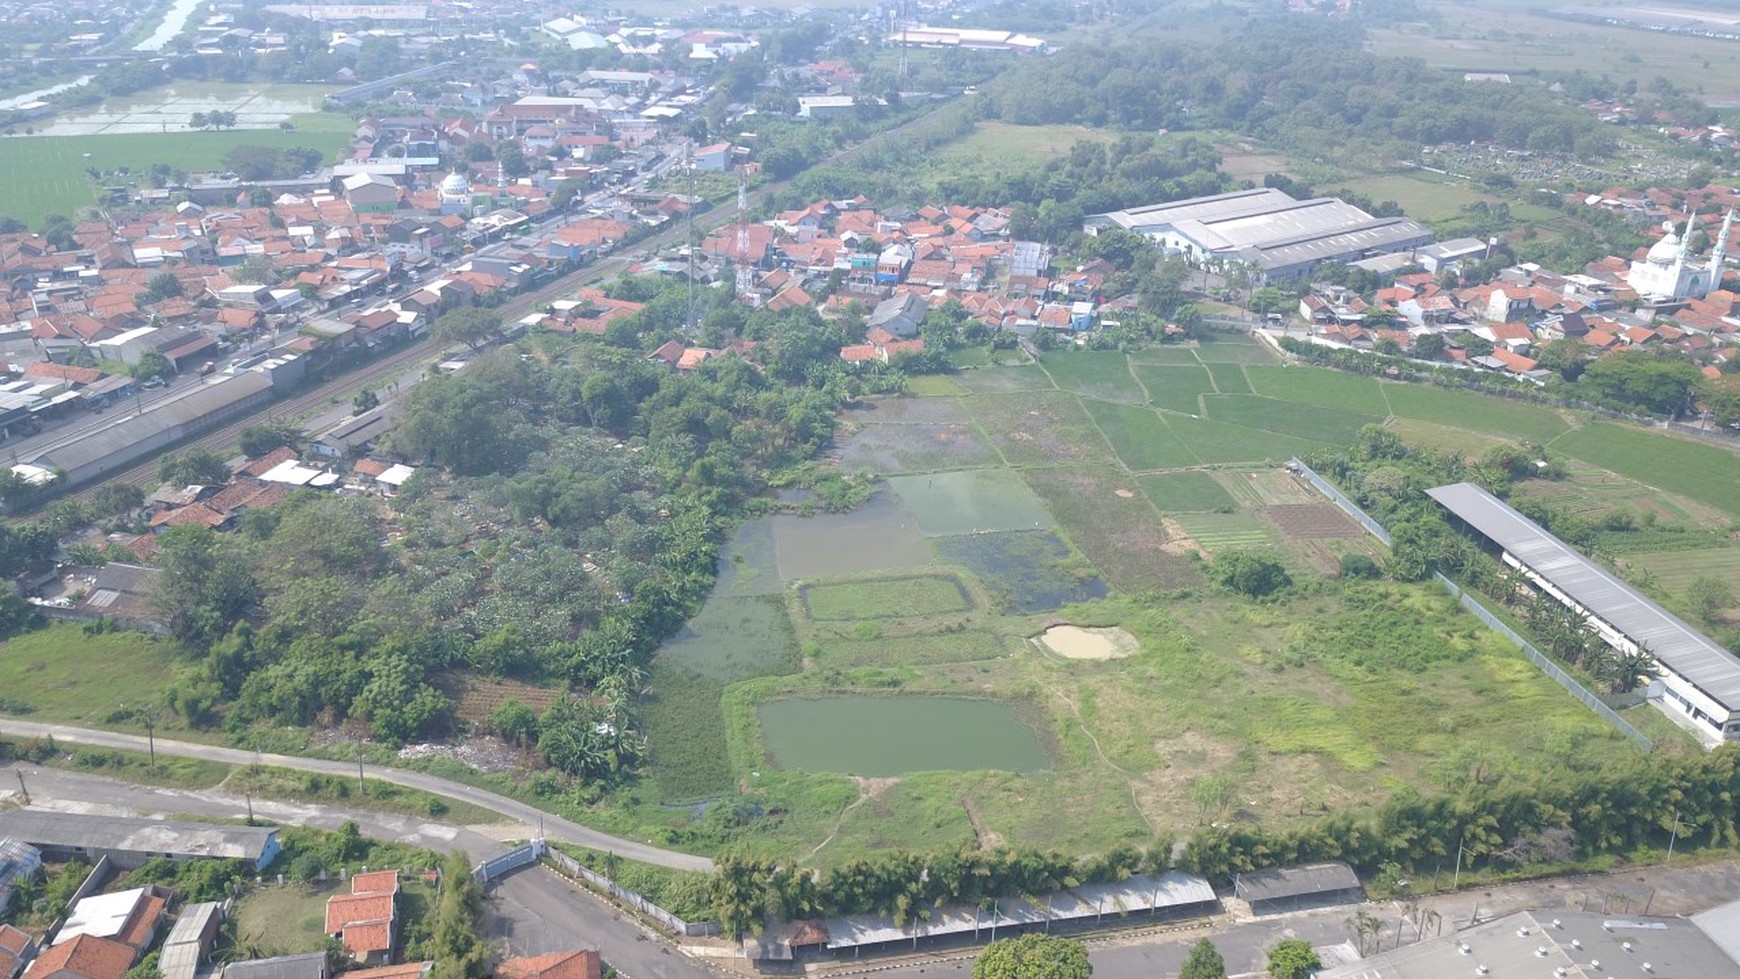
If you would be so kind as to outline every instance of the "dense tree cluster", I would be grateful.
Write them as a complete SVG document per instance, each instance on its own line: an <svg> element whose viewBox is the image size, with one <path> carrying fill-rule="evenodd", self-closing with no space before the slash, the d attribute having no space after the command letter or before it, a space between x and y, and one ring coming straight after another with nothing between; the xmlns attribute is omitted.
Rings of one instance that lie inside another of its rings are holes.
<svg viewBox="0 0 1740 979"><path fill-rule="evenodd" d="M438 734L452 725L451 702L439 687L443 672L458 669L568 687L587 696L560 700L540 718L504 717L504 735L538 747L556 768L589 778L612 778L631 769L643 749L632 706L651 653L695 609L711 584L718 525L736 501L765 489L765 478L808 458L830 438L838 397L817 386L783 386L770 373L806 378L798 360L781 360L778 329L769 328L766 375L738 359L721 359L696 372L674 373L635 351L588 343L535 359L510 348L478 356L462 376L430 378L409 394L394 448L425 467L393 502L397 541L389 546L387 517L376 500L298 493L280 507L249 512L237 534L182 527L162 536L160 612L199 663L171 689L171 705L195 725L355 723L389 743ZM204 470L192 455L174 461L176 469Z"/></svg>
<svg viewBox="0 0 1740 979"><path fill-rule="evenodd" d="M1429 67L1422 60L1378 56L1365 50L1362 31L1354 22L1301 16L1241 19L1218 45L1135 38L1096 48L1095 57L1039 59L1022 63L986 86L982 94L987 110L1007 121L1026 124L1069 123L1143 131L1223 128L1295 149L1345 151L1350 142L1420 146L1488 141L1518 149L1592 157L1608 154L1615 142L1592 116L1562 102L1543 85L1481 85Z"/></svg>

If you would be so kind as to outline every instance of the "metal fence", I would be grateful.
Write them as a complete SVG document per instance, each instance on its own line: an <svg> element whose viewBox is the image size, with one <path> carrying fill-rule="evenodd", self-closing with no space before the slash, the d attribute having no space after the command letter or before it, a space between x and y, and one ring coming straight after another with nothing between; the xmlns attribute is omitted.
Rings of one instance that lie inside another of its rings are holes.
<svg viewBox="0 0 1740 979"><path fill-rule="evenodd" d="M536 863L549 850L543 840L535 840L503 855L479 864L472 872L478 883L486 885L491 881L519 868Z"/></svg>
<svg viewBox="0 0 1740 979"><path fill-rule="evenodd" d="M1622 718L1601 699L1543 654L1526 639L1499 618L1475 598L1441 573L1434 572L1434 576L1458 601L1463 607L1522 650L1537 667L1594 712L1601 716L1647 752L1653 750L1653 742Z"/></svg>
<svg viewBox="0 0 1740 979"><path fill-rule="evenodd" d="M545 854L563 873L580 880L607 894L643 915L656 921L673 933L691 937L721 934L721 927L715 922L687 922L635 892L628 890L586 867L562 852L552 849Z"/></svg>
<svg viewBox="0 0 1740 979"><path fill-rule="evenodd" d="M1653 750L1653 742L1622 718L1596 695L1544 655L1527 640L1478 601L1441 573L1434 572L1434 576L1458 601L1462 606L1515 645L1544 673L1647 752ZM1290 462L1290 467L1387 546L1393 542L1386 530L1352 501L1296 457Z"/></svg>
<svg viewBox="0 0 1740 979"><path fill-rule="evenodd" d="M1327 498L1359 523L1365 529L1387 546L1392 545L1392 538L1385 528L1362 510L1359 506L1297 458L1293 458L1289 464L1291 469L1300 474Z"/></svg>

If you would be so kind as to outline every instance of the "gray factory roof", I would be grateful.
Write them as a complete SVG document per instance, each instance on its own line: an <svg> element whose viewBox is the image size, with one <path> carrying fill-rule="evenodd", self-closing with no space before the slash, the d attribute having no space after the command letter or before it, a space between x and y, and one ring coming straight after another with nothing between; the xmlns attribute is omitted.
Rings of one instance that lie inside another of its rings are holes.
<svg viewBox="0 0 1740 979"><path fill-rule="evenodd" d="M1497 979L1564 976L1573 979L1597 979L1611 975L1648 975L1653 979L1740 979L1740 966L1690 920L1682 918L1624 919L1573 911L1517 912L1455 933L1375 955L1356 962L1319 971L1317 979L1468 979L1482 974Z"/></svg>
<svg viewBox="0 0 1740 979"><path fill-rule="evenodd" d="M1269 869L1239 874L1235 878L1235 892L1239 898L1248 902L1268 901L1317 894L1325 894L1360 888L1359 879L1347 864L1338 861L1301 866Z"/></svg>
<svg viewBox="0 0 1740 979"><path fill-rule="evenodd" d="M1104 213L1088 218L1088 227L1116 226L1142 234L1175 233L1211 253L1236 256L1267 268L1279 268L1341 258L1378 250L1409 247L1431 241L1431 231L1409 218L1376 218L1356 206L1336 198L1315 198L1301 201L1273 188L1255 189Z"/></svg>
<svg viewBox="0 0 1740 979"><path fill-rule="evenodd" d="M324 979L329 973L325 951L234 962L224 966L222 979Z"/></svg>
<svg viewBox="0 0 1740 979"><path fill-rule="evenodd" d="M32 462L69 472L75 472L115 454L121 453L177 427L192 424L205 416L272 388L271 379L263 374L248 371L217 383L199 385L189 393L155 406L141 414L124 413L129 405L119 406L111 423L65 445L53 446L37 454Z"/></svg>
<svg viewBox="0 0 1740 979"><path fill-rule="evenodd" d="M277 832L276 828L176 822L138 818L27 810L0 813L0 834L44 847L54 847L257 860L262 856L269 840Z"/></svg>
<svg viewBox="0 0 1740 979"><path fill-rule="evenodd" d="M1114 224L1132 231L1174 226L1186 221L1212 222L1265 213L1296 204L1296 200L1283 192L1272 188L1258 188L1173 202L1148 205L1090 216L1089 223Z"/></svg>
<svg viewBox="0 0 1740 979"><path fill-rule="evenodd" d="M1376 219L1345 225L1325 232L1302 235L1282 240L1254 245L1243 250L1245 259L1266 269L1284 268L1363 255L1373 252L1387 252L1410 248L1432 238L1432 231L1410 218L1397 217Z"/></svg>
<svg viewBox="0 0 1740 979"><path fill-rule="evenodd" d="M1501 546L1515 558L1595 616L1647 649L1661 664L1729 709L1740 710L1740 659L1476 484L1465 482L1429 489L1428 494L1465 522Z"/></svg>

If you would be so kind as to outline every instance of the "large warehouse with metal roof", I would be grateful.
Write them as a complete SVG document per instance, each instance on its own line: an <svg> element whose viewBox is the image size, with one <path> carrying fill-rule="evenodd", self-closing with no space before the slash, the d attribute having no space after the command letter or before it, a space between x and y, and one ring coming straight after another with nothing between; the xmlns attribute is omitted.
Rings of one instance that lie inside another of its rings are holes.
<svg viewBox="0 0 1740 979"><path fill-rule="evenodd" d="M1585 615L1593 629L1612 647L1627 652L1646 651L1661 667L1662 696L1653 701L1671 716L1687 721L1707 741L1740 740L1740 658L1666 610L1501 500L1476 485L1464 482L1430 489L1426 492L1455 516L1502 548L1504 562L1521 570L1538 589Z"/></svg>
<svg viewBox="0 0 1740 979"><path fill-rule="evenodd" d="M1337 198L1316 198L1300 201L1279 190L1267 187L1091 215L1083 225L1089 235L1108 228L1118 228L1154 239L1166 254L1182 256L1194 265L1242 263L1258 271L1266 281L1298 280L1322 264L1353 262L1379 255L1405 252L1434 242L1432 231L1407 217L1378 218Z"/></svg>

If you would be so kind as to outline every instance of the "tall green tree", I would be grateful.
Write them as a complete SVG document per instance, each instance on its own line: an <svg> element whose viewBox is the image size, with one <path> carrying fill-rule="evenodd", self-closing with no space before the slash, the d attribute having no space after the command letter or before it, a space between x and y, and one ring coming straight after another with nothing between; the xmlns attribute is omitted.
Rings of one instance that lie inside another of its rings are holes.
<svg viewBox="0 0 1740 979"><path fill-rule="evenodd" d="M1038 933L1029 933L1018 938L995 941L988 945L975 961L972 973L973 979L1088 979L1093 970L1085 944L1078 940Z"/></svg>
<svg viewBox="0 0 1740 979"><path fill-rule="evenodd" d="M1227 979L1228 975L1223 957L1211 940L1204 938L1197 942L1191 949L1180 971L1179 979Z"/></svg>
<svg viewBox="0 0 1740 979"><path fill-rule="evenodd" d="M1282 941L1269 950L1267 967L1271 979L1307 979L1321 964L1320 958L1309 942L1301 939L1288 939Z"/></svg>

